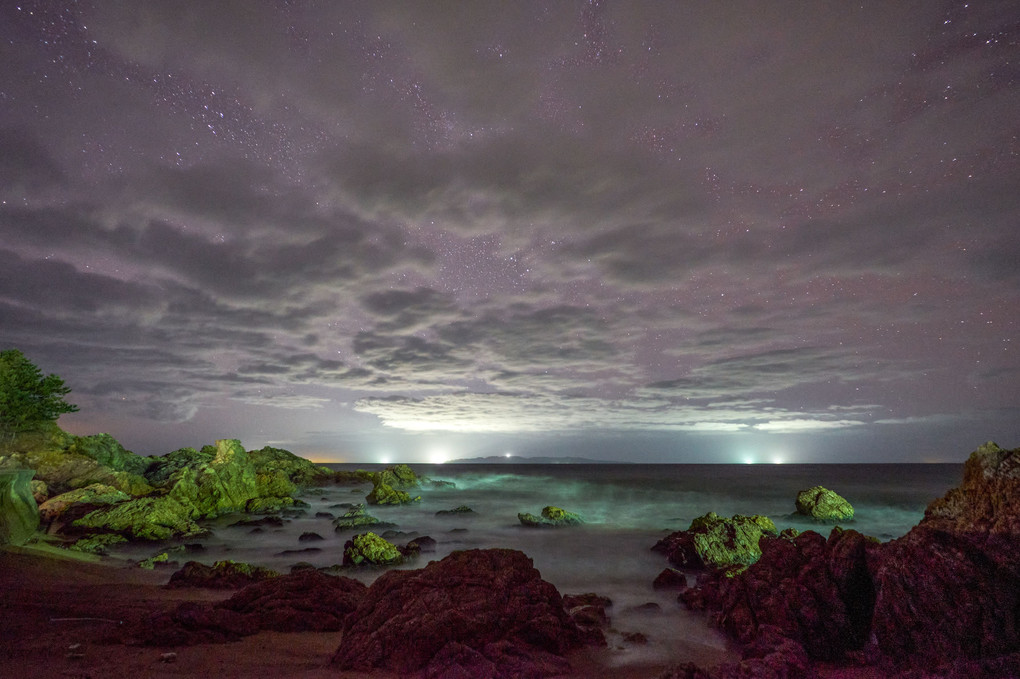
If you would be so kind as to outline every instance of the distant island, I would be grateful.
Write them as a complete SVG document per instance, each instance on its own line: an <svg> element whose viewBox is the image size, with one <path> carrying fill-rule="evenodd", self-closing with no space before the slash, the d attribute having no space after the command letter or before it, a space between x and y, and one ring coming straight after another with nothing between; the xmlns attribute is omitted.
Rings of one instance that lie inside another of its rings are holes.
<svg viewBox="0 0 1020 679"><path fill-rule="evenodd" d="M501 455L503 456L493 456L452 459L444 464L631 464L631 463L613 460L599 460L573 456L557 457L537 456L533 457L527 456Z"/></svg>

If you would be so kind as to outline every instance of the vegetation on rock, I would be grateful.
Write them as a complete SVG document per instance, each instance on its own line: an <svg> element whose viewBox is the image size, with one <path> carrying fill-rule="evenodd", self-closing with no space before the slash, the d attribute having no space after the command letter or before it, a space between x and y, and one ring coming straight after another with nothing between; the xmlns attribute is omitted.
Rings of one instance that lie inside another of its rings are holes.
<svg viewBox="0 0 1020 679"><path fill-rule="evenodd" d="M386 565L400 563L403 557L400 551L396 546L372 532L355 535L352 539L347 541L344 547L343 564L348 565Z"/></svg>
<svg viewBox="0 0 1020 679"><path fill-rule="evenodd" d="M795 502L796 508L799 514L811 517L817 521L824 522L836 522L849 521L854 518L854 509L848 501L836 493L822 486L817 486L801 491L797 495Z"/></svg>
<svg viewBox="0 0 1020 679"><path fill-rule="evenodd" d="M671 563L678 567L691 569L741 567L755 563L761 555L759 543L763 536L777 536L776 526L768 517L757 515L750 516L736 515L731 518L720 517L713 511L702 516L694 519L687 531L678 531L659 541L652 549L665 554Z"/></svg>
<svg viewBox="0 0 1020 679"><path fill-rule="evenodd" d="M566 511L558 507L552 506L545 506L541 512L541 516L536 516L529 513L518 513L518 519L522 525L529 527L559 527L584 524L583 520L578 514Z"/></svg>

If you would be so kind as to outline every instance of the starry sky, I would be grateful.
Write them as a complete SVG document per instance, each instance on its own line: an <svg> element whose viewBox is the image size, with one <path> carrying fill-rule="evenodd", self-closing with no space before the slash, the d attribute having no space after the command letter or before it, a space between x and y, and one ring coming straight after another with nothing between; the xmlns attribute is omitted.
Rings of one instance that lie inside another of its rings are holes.
<svg viewBox="0 0 1020 679"><path fill-rule="evenodd" d="M6 0L0 4L0 348L19 348L44 371L64 377L81 412L61 417L61 426L79 435L107 431L137 453L150 455L236 436L250 449L272 444L316 460L429 462L484 455L565 455L638 462L805 462L960 461L985 440L1020 446L1020 15L1015 2L721 2L441 2Z"/></svg>

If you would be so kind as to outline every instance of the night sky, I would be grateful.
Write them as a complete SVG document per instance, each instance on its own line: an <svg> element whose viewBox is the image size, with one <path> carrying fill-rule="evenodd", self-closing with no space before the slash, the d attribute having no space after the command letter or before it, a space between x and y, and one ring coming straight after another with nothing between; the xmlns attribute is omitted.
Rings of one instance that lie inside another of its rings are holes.
<svg viewBox="0 0 1020 679"><path fill-rule="evenodd" d="M0 349L19 348L44 371L63 376L80 411L59 421L74 434L108 432L142 455L236 436L250 449L272 444L317 460L419 462L508 453L658 462L959 461L985 440L1020 446L1020 12L1016 2L505 2L159 1L5 2L0 7Z"/></svg>

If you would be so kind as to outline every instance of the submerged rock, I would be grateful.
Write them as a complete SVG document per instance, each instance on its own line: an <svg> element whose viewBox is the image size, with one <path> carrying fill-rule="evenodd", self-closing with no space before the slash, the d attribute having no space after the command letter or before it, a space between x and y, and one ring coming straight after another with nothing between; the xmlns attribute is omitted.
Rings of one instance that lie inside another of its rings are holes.
<svg viewBox="0 0 1020 679"><path fill-rule="evenodd" d="M554 586L543 580L529 558L516 550L489 549L456 552L417 571L393 570L385 573L372 584L357 609L345 619L341 642L331 662L340 670L367 672L379 668L406 675L419 672L436 677L540 677L569 672L569 665L562 654L583 644L584 635L564 609L562 599Z"/></svg>
<svg viewBox="0 0 1020 679"><path fill-rule="evenodd" d="M476 515L472 508L465 505L462 505L455 508L447 510L440 510L435 513L435 516L461 516Z"/></svg>
<svg viewBox="0 0 1020 679"><path fill-rule="evenodd" d="M345 543L343 555L343 565L389 565L399 563L403 560L403 556L397 547L383 538L371 532L356 535Z"/></svg>
<svg viewBox="0 0 1020 679"><path fill-rule="evenodd" d="M524 526L531 527L559 527L577 525L585 523L579 515L554 506L547 506L541 510L541 516L536 516L529 513L518 513L518 521Z"/></svg>
<svg viewBox="0 0 1020 679"><path fill-rule="evenodd" d="M807 516L821 522L838 522L849 521L854 518L854 509L848 501L836 493L822 486L817 486L801 491L797 495L795 502L797 513Z"/></svg>
<svg viewBox="0 0 1020 679"><path fill-rule="evenodd" d="M24 545L34 534L40 523L40 516L37 504L32 494L30 483L34 474L32 469L22 469L18 470L0 470L0 545Z"/></svg>
<svg viewBox="0 0 1020 679"><path fill-rule="evenodd" d="M757 515L748 516L735 515L731 518L720 517L712 511L693 520L688 530L675 532L659 541L652 549L666 555L670 562L679 568L698 569L708 568L719 569L735 566L745 566L755 563L761 556L759 542L763 536L776 536L776 525L768 517Z"/></svg>

